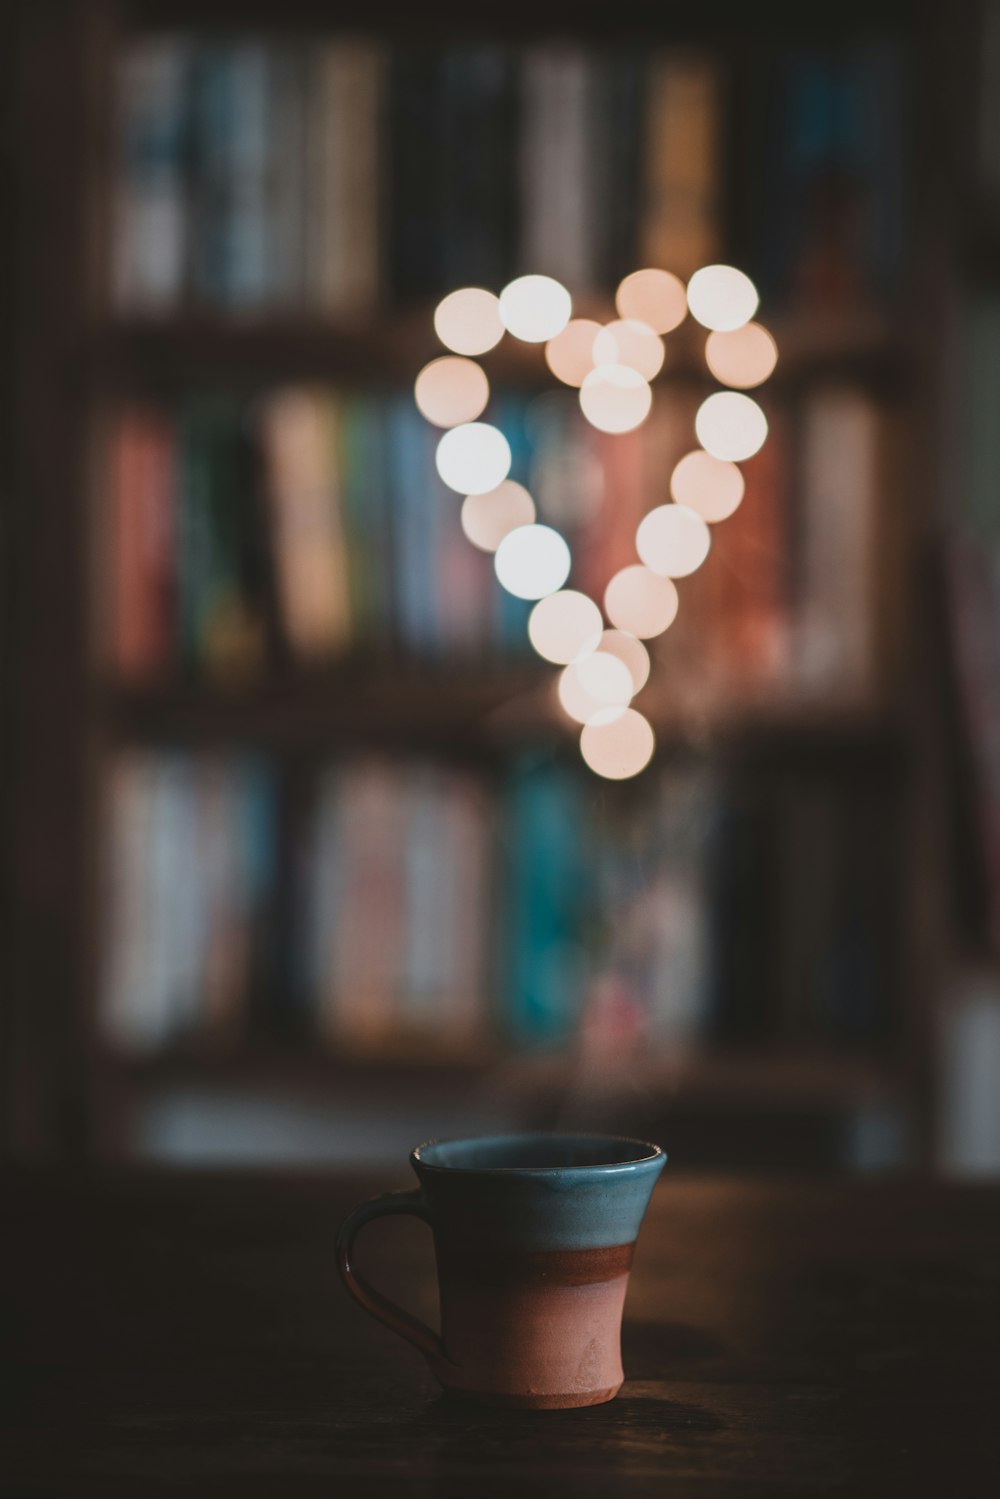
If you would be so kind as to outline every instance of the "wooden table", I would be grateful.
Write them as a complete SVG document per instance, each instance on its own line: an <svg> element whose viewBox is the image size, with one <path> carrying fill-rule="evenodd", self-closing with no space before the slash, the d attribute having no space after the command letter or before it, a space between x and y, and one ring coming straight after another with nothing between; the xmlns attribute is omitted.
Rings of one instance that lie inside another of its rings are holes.
<svg viewBox="0 0 1000 1499"><path fill-rule="evenodd" d="M628 1381L618 1402L597 1409L562 1413L515 1413L456 1406L439 1396L418 1355L366 1318L341 1290L330 1250L337 1221L349 1204L395 1181L130 1173L71 1178L9 1173L3 1177L3 1290L14 1370L3 1400L3 1495L198 1496L434 1496L545 1495L761 1496L838 1493L976 1495L995 1492L1000 1470L1000 1191L906 1183L757 1182L683 1177L667 1169L641 1236L627 1305L624 1353ZM360 1248L372 1276L422 1314L434 1316L434 1284L426 1229L402 1220L370 1228Z"/></svg>

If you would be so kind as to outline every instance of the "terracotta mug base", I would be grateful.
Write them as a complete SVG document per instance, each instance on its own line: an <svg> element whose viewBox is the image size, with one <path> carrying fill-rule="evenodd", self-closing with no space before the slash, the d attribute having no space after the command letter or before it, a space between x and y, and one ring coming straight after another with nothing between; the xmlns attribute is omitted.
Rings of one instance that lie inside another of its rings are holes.
<svg viewBox="0 0 1000 1499"><path fill-rule="evenodd" d="M613 1401L623 1386L619 1383L605 1388L591 1391L577 1391L560 1394L524 1394L483 1392L453 1388L446 1389L445 1393L449 1398L466 1403L472 1403L494 1407L542 1410L567 1410L594 1406Z"/></svg>

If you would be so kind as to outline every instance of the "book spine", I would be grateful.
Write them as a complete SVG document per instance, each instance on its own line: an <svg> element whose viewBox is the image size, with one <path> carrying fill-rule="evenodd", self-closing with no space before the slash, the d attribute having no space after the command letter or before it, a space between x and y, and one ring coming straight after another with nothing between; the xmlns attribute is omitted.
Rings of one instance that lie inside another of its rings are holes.
<svg viewBox="0 0 1000 1499"><path fill-rule="evenodd" d="M268 160L273 119L268 48L263 43L242 43L232 49L228 61L231 77L231 100L229 116L224 123L225 139L220 145L227 185L228 208L222 230L224 236L221 297L236 309L258 308L268 300L273 274L268 248L273 229L268 193Z"/></svg>
<svg viewBox="0 0 1000 1499"><path fill-rule="evenodd" d="M195 299L208 305L225 305L229 297L232 267L231 262L233 212L232 151L233 120L236 113L234 56L231 49L219 44L203 44L196 50L192 70L191 109L192 152L192 277Z"/></svg>
<svg viewBox="0 0 1000 1499"><path fill-rule="evenodd" d="M479 47L445 54L442 63L442 141L440 165L443 176L443 235L441 259L436 269L440 290L463 284L477 284L498 289L513 275L517 236L518 199L516 169L517 118L514 67L511 55L501 47Z"/></svg>
<svg viewBox="0 0 1000 1499"><path fill-rule="evenodd" d="M838 695L844 701L864 704L873 690L878 654L876 634L876 509L879 497L879 415L873 400L850 389L820 392L807 402L803 412L800 541L796 641L799 653L795 664L800 690L808 695Z"/></svg>
<svg viewBox="0 0 1000 1499"><path fill-rule="evenodd" d="M526 1046L562 1043L572 1034L580 1012L586 982L587 960L580 942L589 895L584 830L587 822L578 783L566 772L547 764L524 764L515 771L508 792L503 823L501 858L504 869L506 914L500 958L502 990L507 1000L503 1020L511 1039Z"/></svg>
<svg viewBox="0 0 1000 1499"><path fill-rule="evenodd" d="M346 434L340 413L331 396L306 388L288 388L272 396L259 407L258 420L264 475L265 505L269 518L282 621L292 652L307 660L338 652L346 646L358 613L349 596L342 502L346 480L340 474Z"/></svg>
<svg viewBox="0 0 1000 1499"><path fill-rule="evenodd" d="M443 216L445 197L442 164L445 135L442 105L444 91L439 62L431 51L410 49L393 55L390 76L389 141L389 172L392 185L390 222L388 226L390 283L394 297L402 303L441 293L444 261Z"/></svg>
<svg viewBox="0 0 1000 1499"><path fill-rule="evenodd" d="M556 277L575 292L593 289L595 281L594 244L593 160L590 153L594 65L583 50L545 47L529 50L522 67L521 92L523 118L520 162L523 223L520 261L526 269Z"/></svg>
<svg viewBox="0 0 1000 1499"><path fill-rule="evenodd" d="M378 305L381 286L381 195L385 62L380 50L367 44L337 42L321 46L311 65L307 119L310 205L307 245L309 286L314 304L333 316L355 318Z"/></svg>
<svg viewBox="0 0 1000 1499"><path fill-rule="evenodd" d="M342 771L337 790L337 845L334 851L332 973L324 1019L328 1035L364 1049L386 1044L398 1019L401 969L401 786L396 769L373 761L356 763Z"/></svg>
<svg viewBox="0 0 1000 1499"><path fill-rule="evenodd" d="M170 660L173 612L174 437L167 417L152 411L131 410L122 415L113 439L112 472L114 615L114 660L120 672L127 677L144 677L162 670Z"/></svg>
<svg viewBox="0 0 1000 1499"><path fill-rule="evenodd" d="M111 1042L129 1051L154 1047L162 1037L156 1015L151 1014L148 975L150 928L148 862L153 761L149 756L134 752L119 754L112 763L107 780L105 817L107 854L104 910L105 958L100 1010L103 1029Z"/></svg>
<svg viewBox="0 0 1000 1499"><path fill-rule="evenodd" d="M171 308L183 299L187 283L190 226L188 197L190 49L181 38L165 36L132 42L122 55L117 76L117 93L120 151L115 187L115 217L112 265L112 300L120 309L160 312Z"/></svg>
<svg viewBox="0 0 1000 1499"><path fill-rule="evenodd" d="M721 132L721 78L717 62L704 56L663 54L650 64L645 147L644 198L640 236L644 264L670 270L686 279L696 268L717 261L720 238L719 167Z"/></svg>
<svg viewBox="0 0 1000 1499"><path fill-rule="evenodd" d="M270 302L286 309L301 306L306 295L307 245L306 225L311 184L306 179L308 152L306 117L308 72L304 50L293 43L271 48L269 55L269 133L270 149L267 167L267 221L270 226L268 280Z"/></svg>

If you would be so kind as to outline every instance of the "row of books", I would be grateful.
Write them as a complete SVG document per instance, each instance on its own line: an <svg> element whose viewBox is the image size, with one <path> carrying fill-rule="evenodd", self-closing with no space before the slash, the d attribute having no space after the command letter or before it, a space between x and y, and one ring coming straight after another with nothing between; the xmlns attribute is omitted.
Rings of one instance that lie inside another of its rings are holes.
<svg viewBox="0 0 1000 1499"><path fill-rule="evenodd" d="M118 1047L145 1052L176 1043L294 1038L374 1053L414 1046L414 1055L475 1047L501 1036L521 1046L570 1044L581 1026L596 1025L668 1048L705 1038L733 1043L775 1038L868 1045L884 1036L892 1021L894 872L876 803L854 788L791 779L734 786L703 764L662 770L639 798L596 789L576 768L545 758L523 758L497 783L445 764L357 757L330 767L293 791L255 760L135 751L116 760L107 787L107 937L102 1009L105 1032Z"/></svg>
<svg viewBox="0 0 1000 1499"><path fill-rule="evenodd" d="M179 672L237 676L286 659L315 663L353 652L485 663L527 651L527 605L499 587L488 555L477 551L460 530L461 500L442 484L433 465L437 436L405 396L346 395L315 387L292 387L249 401L209 393L123 411L112 436L109 474L111 654L119 673L132 680ZM713 549L700 573L682 581L679 619L657 646L676 694L755 687L863 698L873 686L878 654L878 624L894 563L882 547L887 419L876 403L855 391L835 387L808 393L792 411L772 411L770 436L761 453L744 465L746 495L738 512L713 528ZM647 422L634 433L610 436L589 426L570 392L497 397L487 412L511 440L513 478L528 485L541 519L561 529L574 558L569 583L600 600L612 575L636 560L635 529L647 510L668 500L670 473L692 444L696 394L673 389L659 397Z"/></svg>
<svg viewBox="0 0 1000 1499"><path fill-rule="evenodd" d="M770 298L832 309L896 290L905 215L902 139L905 88L898 53L886 45L868 43L830 53L784 49L747 58L743 78L704 53L549 45L518 50L499 46L387 49L359 40L274 41L252 36L207 41L188 34L153 34L132 41L119 59L113 286L117 306L149 313L191 304L238 310L305 307L349 320L381 304L429 297L470 281L498 288L513 275L532 270L558 276L576 293L607 290L641 263L662 266L686 276L733 244ZM730 180L737 186L726 223L721 205Z"/></svg>
<svg viewBox="0 0 1000 1499"><path fill-rule="evenodd" d="M473 548L460 529L460 499L440 482L434 466L436 435L406 397L342 396L324 389L283 389L250 404L220 395L195 395L172 407L139 406L123 413L112 438L109 468L114 659L122 675L133 679L171 671L239 678L290 656L302 664L330 660L351 651L402 652L423 659L473 657L526 650L526 606L496 585L489 557Z"/></svg>

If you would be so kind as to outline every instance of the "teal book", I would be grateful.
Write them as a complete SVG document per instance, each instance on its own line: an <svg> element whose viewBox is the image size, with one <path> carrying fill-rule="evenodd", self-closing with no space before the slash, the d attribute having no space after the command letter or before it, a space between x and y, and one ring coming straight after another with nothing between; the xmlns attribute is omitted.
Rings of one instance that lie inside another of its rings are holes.
<svg viewBox="0 0 1000 1499"><path fill-rule="evenodd" d="M183 403L178 420L179 452L180 456L177 517L178 651L181 668L195 673L204 669L228 670L238 657L239 639L248 607L242 555L249 515L240 493L239 409L235 401L223 396L202 396Z"/></svg>
<svg viewBox="0 0 1000 1499"><path fill-rule="evenodd" d="M379 591L382 585L376 536L378 513L372 508L373 489L367 469L369 458L369 398L362 396L348 396L338 402L339 414L336 461L340 474L340 488L348 554L348 591L351 598L351 625L358 638L368 647L378 635L379 613Z"/></svg>
<svg viewBox="0 0 1000 1499"><path fill-rule="evenodd" d="M282 882L277 879L280 829L279 787L272 766L259 756L247 755L233 765L236 823L233 840L237 849L236 877L237 889L233 892L246 946L246 1018L249 1024L286 1021L288 1016L273 1013L281 1007L283 974L278 970L276 937L278 892Z"/></svg>
<svg viewBox="0 0 1000 1499"><path fill-rule="evenodd" d="M351 601L351 614L357 633L366 646L384 647L391 633L392 578L389 533L390 511L387 489L385 427L382 404L367 396L347 397L342 404L340 452L343 514L347 533L349 590Z"/></svg>
<svg viewBox="0 0 1000 1499"><path fill-rule="evenodd" d="M233 153L234 129L238 115L237 100L238 77L232 48L215 43L198 47L192 67L191 96L191 136L192 276L195 299L206 304L222 304L228 300L231 270L233 211Z"/></svg>
<svg viewBox="0 0 1000 1499"><path fill-rule="evenodd" d="M440 518L436 497L439 484L433 462L437 433L429 427L407 396L394 400L388 412L388 439L386 445L389 468L389 490L391 498L391 546L395 579L396 635L401 648L408 654L425 659L436 654L439 638L439 614L437 600L438 525Z"/></svg>
<svg viewBox="0 0 1000 1499"><path fill-rule="evenodd" d="M504 816L499 829L500 859L505 916L499 936L498 991L503 997L502 1026L518 1045L557 1045L570 1039L579 1020L587 979L587 920L591 896L587 843L588 821L584 790L576 773L549 760L525 760L515 768L506 792Z"/></svg>

